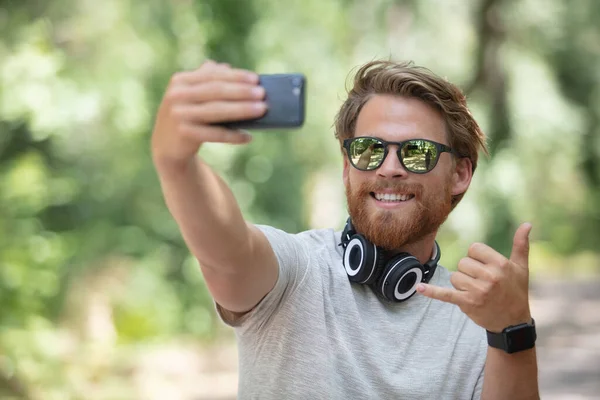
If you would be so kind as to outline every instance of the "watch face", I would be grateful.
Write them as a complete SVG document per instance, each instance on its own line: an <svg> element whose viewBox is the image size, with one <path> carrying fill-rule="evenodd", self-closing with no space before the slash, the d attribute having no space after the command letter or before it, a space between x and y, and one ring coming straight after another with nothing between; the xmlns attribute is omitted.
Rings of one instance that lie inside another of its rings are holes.
<svg viewBox="0 0 600 400"><path fill-rule="evenodd" d="M512 352L530 348L534 346L535 340L535 328L528 326L519 326L506 331L506 338L509 352Z"/></svg>

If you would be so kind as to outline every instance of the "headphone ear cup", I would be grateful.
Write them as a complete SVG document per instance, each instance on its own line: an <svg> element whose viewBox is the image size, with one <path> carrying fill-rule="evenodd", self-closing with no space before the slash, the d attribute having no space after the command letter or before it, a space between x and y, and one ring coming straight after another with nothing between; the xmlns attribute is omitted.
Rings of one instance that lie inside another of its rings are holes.
<svg viewBox="0 0 600 400"><path fill-rule="evenodd" d="M374 282L376 278L376 272L378 260L378 254L377 247L371 243L359 234L355 234L350 239L344 250L343 260L343 264L350 281L363 284Z"/></svg>
<svg viewBox="0 0 600 400"><path fill-rule="evenodd" d="M423 265L413 256L407 253L401 253L390 260L386 265L376 284L376 289L386 300L394 302L399 302L407 300L415 294L417 284L423 281L424 273Z"/></svg>

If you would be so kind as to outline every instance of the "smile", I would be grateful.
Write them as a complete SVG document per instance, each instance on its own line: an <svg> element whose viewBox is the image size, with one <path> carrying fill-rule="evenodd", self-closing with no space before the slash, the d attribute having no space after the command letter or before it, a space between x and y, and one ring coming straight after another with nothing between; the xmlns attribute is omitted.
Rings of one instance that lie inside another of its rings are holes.
<svg viewBox="0 0 600 400"><path fill-rule="evenodd" d="M413 198L414 198L414 194L401 194L379 193L373 193L372 191L371 196L375 198L376 200L384 202L402 202L407 201Z"/></svg>

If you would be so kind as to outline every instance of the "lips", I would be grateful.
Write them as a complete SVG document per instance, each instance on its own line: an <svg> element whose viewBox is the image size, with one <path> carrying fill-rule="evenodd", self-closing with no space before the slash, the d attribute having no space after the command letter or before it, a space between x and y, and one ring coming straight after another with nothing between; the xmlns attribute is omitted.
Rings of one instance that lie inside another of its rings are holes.
<svg viewBox="0 0 600 400"><path fill-rule="evenodd" d="M371 194L375 199L379 201L390 202L401 202L409 200L415 197L415 195L411 193L410 194L392 193L381 193L371 192Z"/></svg>

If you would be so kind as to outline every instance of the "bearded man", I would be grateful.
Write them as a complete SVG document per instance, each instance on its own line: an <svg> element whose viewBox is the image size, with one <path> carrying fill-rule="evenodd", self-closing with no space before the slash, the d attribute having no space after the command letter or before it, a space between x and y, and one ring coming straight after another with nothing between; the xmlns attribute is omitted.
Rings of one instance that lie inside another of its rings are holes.
<svg viewBox="0 0 600 400"><path fill-rule="evenodd" d="M335 133L342 151L349 217L343 229L318 229L295 234L245 221L231 190L197 153L203 142L249 143L250 135L214 124L260 117L266 112L265 95L256 73L209 61L194 71L175 73L168 87L157 116L151 150L167 205L189 248L197 259L221 319L235 330L239 349L239 399L394 399L539 399L535 345L535 327L528 302L528 236L532 225L523 223L516 232L512 254L507 258L483 243L474 243L453 274L439 264L440 250L435 240L438 230L469 187L481 151L486 151L484 135L468 109L465 98L457 87L425 69L409 63L373 61L358 69L353 85L336 118Z"/></svg>

